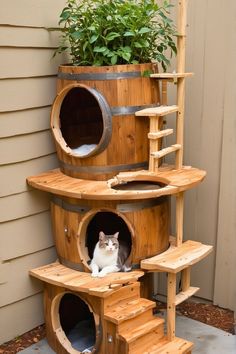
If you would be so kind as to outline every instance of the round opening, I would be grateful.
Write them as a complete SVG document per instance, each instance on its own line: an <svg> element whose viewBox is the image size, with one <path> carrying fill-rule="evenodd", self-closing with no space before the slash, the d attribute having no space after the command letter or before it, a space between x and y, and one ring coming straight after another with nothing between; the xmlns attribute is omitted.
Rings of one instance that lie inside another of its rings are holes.
<svg viewBox="0 0 236 354"><path fill-rule="evenodd" d="M129 181L125 183L123 181L122 184L115 185L111 187L112 189L119 190L157 190L164 187L165 185L164 183L152 181Z"/></svg>
<svg viewBox="0 0 236 354"><path fill-rule="evenodd" d="M79 252L83 261L84 265L88 267L93 256L94 249L99 239L99 232L102 231L107 235L111 235L119 232L118 240L120 245L126 249L129 256L128 255L127 259L131 259L132 242L132 238L133 232L131 232L131 226L127 224L125 220L117 214L113 212L107 211L99 211L91 214L82 221L79 233L80 235Z"/></svg>
<svg viewBox="0 0 236 354"><path fill-rule="evenodd" d="M67 87L59 93L54 103L52 113L52 127L55 138L65 152L80 158L91 156L102 152L107 146L111 138L112 121L112 117L110 108L104 97L95 89L82 85L72 85Z"/></svg>
<svg viewBox="0 0 236 354"><path fill-rule="evenodd" d="M70 293L66 293L60 298L58 310L58 323L62 330L56 331L58 338L62 345L68 348L71 346L80 353L92 353L95 347L96 339L96 326L93 314L90 310L88 305L78 296L74 294Z"/></svg>

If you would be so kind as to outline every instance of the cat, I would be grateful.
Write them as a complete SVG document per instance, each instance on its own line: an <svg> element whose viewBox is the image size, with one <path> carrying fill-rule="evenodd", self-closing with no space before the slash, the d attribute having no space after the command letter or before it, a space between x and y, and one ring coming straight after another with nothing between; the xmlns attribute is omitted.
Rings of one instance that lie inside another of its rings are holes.
<svg viewBox="0 0 236 354"><path fill-rule="evenodd" d="M106 235L102 230L99 234L99 240L96 245L94 251L92 260L90 265L92 272L92 277L103 277L110 273L115 272L124 271L126 272L131 270L131 266L128 263L127 259L129 255L129 248L127 244L118 241L119 231L111 235Z"/></svg>

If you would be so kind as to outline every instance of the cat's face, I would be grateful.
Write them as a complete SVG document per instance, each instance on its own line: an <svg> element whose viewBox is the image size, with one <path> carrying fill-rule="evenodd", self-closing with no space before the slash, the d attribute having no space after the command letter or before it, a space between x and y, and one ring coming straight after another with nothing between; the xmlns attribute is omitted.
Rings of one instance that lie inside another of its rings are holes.
<svg viewBox="0 0 236 354"><path fill-rule="evenodd" d="M105 234L101 231L99 234L99 248L105 249L107 252L111 252L111 253L118 249L119 245L118 237L119 233L120 232L118 232L113 235L107 235Z"/></svg>

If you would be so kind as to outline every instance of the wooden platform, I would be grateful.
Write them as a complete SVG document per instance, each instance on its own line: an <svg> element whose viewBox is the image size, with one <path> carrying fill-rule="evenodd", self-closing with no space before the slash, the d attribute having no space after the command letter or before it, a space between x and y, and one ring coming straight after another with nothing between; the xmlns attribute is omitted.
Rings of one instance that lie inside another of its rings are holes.
<svg viewBox="0 0 236 354"><path fill-rule="evenodd" d="M169 339L165 338L156 345L152 346L149 350L144 352L143 354L186 354L191 353L191 351L193 347L193 343L188 341L181 338L175 337L172 341L168 341L168 340Z"/></svg>
<svg viewBox="0 0 236 354"><path fill-rule="evenodd" d="M167 251L164 252L159 255L141 261L141 268L145 270L168 272L169 273L177 273L186 268L198 262L209 254L212 250L213 246L209 245L205 245L199 242L189 240L184 242L181 246L177 247L172 244Z"/></svg>
<svg viewBox="0 0 236 354"><path fill-rule="evenodd" d="M179 107L177 105L173 105L171 106L160 106L149 108L144 109L136 112L135 113L136 116L151 117L160 116L164 116L178 111Z"/></svg>
<svg viewBox="0 0 236 354"><path fill-rule="evenodd" d="M145 170L134 172L124 172L119 174L110 180L106 181L98 181L84 180L70 177L64 174L58 169L52 170L45 173L27 178L29 185L33 187L53 194L80 199L107 200L122 200L135 199L154 198L162 196L175 194L192 188L196 186L204 179L206 172L192 167L186 166L177 170L170 166L169 165L159 168L158 172L150 172ZM165 186L161 188L153 190L143 190L139 189L135 190L120 190L113 188L131 181L143 181L160 182Z"/></svg>
<svg viewBox="0 0 236 354"><path fill-rule="evenodd" d="M136 282L140 277L144 275L144 272L140 271L123 272L119 272L110 274L103 278L93 278L90 273L83 272L79 272L75 270L68 268L57 262L51 264L34 269L30 271L30 275L31 275L47 283L62 287L78 292L84 293L101 297L105 297L109 295L124 285L127 284Z"/></svg>

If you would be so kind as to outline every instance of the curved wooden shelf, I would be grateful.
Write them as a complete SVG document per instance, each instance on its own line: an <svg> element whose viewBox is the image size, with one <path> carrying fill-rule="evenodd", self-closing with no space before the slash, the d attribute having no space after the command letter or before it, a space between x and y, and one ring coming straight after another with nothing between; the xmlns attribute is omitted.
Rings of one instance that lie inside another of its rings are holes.
<svg viewBox="0 0 236 354"><path fill-rule="evenodd" d="M206 257L212 250L214 246L203 244L197 241L187 240L181 246L177 247L172 244L167 251L164 252L159 255L141 261L141 269L145 270L154 271L159 271L172 273L176 273L188 267L193 265Z"/></svg>
<svg viewBox="0 0 236 354"><path fill-rule="evenodd" d="M81 272L66 267L58 262L55 262L41 267L30 270L30 275L31 275L47 283L55 285L60 287L64 287L71 290L101 297L106 297L119 288L123 285L127 284L134 283L142 276L145 275L143 271L120 272L114 273L109 274L103 278L92 278L91 273Z"/></svg>
<svg viewBox="0 0 236 354"><path fill-rule="evenodd" d="M70 177L64 174L58 169L53 170L34 176L27 178L28 184L37 189L57 195L79 199L102 200L130 200L152 198L156 198L165 195L172 195L192 188L199 184L204 178L207 172L191 167L184 167L178 170L174 169L173 166L166 166L161 168L156 172L142 171L122 173L119 174L112 179L107 181L84 180ZM158 189L153 189L121 190L115 189L113 188L134 181L143 181L160 183L165 186Z"/></svg>

